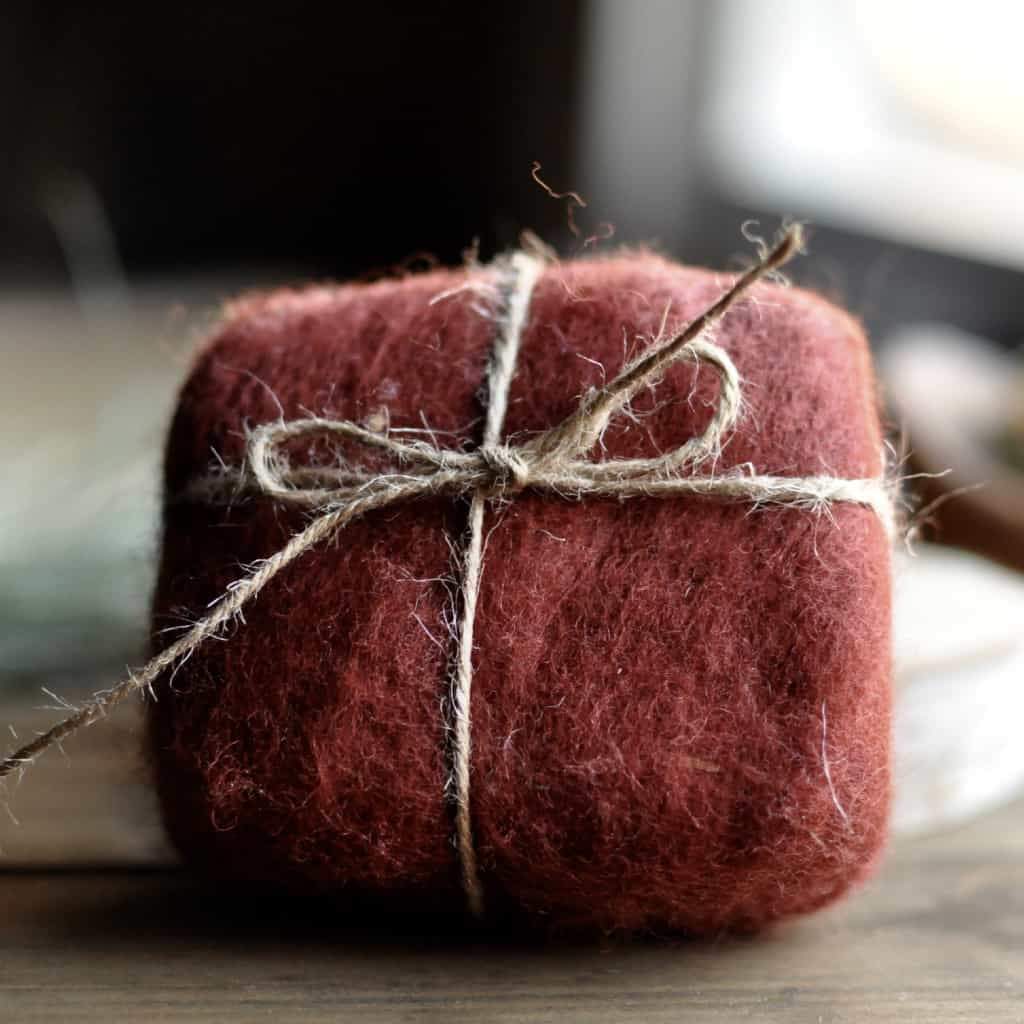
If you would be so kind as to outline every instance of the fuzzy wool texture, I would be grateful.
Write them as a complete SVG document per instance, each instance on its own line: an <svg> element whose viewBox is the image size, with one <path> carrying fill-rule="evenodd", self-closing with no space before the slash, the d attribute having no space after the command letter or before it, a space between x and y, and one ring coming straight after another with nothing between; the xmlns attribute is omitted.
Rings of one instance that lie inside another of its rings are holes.
<svg viewBox="0 0 1024 1024"><path fill-rule="evenodd" d="M751 929L827 904L867 874L883 846L889 800L889 542L871 510L838 503L823 513L690 498L568 501L527 492L488 507L486 550L475 632L471 793L474 837L490 912L558 927L710 933ZM431 499L370 514L288 568L245 610L245 622L193 654L151 703L151 740L165 822L185 859L218 879L278 884L353 905L460 911L463 902L453 837L446 702L455 610L450 545L466 528L466 501ZM173 500L218 457L231 464L243 459L246 427L313 414L431 431L446 448L476 444L483 424L478 394L496 326L461 269L381 282L284 291L240 300L203 349L184 388L167 445L164 543L153 617L158 638L193 620L254 560L274 553L306 520L302 513L259 498L224 507ZM721 472L750 462L761 473L871 478L884 470L874 380L863 332L846 314L807 292L761 284L723 319L715 335L744 378L745 413L716 466ZM600 384L661 330L681 326L717 298L730 278L640 253L549 266L536 287L510 396L505 436L522 439L565 418L587 387ZM679 364L603 436L605 457L643 457L674 447L706 426L718 391L713 372Z"/></svg>

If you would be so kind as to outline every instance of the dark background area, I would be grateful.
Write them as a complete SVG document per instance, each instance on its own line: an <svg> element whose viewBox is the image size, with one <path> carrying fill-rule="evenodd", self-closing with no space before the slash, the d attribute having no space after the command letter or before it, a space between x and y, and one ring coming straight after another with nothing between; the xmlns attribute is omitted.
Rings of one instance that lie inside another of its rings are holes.
<svg viewBox="0 0 1024 1024"><path fill-rule="evenodd" d="M299 1L281 5L176 5L120 10L68 3L11 3L0 18L1 134L5 141L0 184L0 270L6 277L59 279L67 265L53 222L53 209L78 183L88 182L105 213L121 260L129 272L221 267L233 263L290 265L315 274L346 275L399 261L425 250L451 262L478 236L485 252L513 243L522 224L558 236L565 212L529 180L531 161L538 158L554 175L571 177L584 9L582 2L491 4L459 0L437 3L318 4Z"/></svg>
<svg viewBox="0 0 1024 1024"><path fill-rule="evenodd" d="M688 0L671 9L656 0L644 0L631 9L654 38L667 18L675 37L652 55L621 52L621 67L594 50L595 22L609 7L585 0L508 3L475 2L251 5L99 6L11 0L0 17L0 284L57 284L114 266L131 276L270 266L292 275L340 277L384 270L425 254L452 263L478 238L484 257L514 243L521 229L530 228L566 253L579 246L567 228L565 204L551 200L529 177L534 160L555 189L580 189L591 200L582 227L610 220L622 242L652 241L688 261L724 264L746 249L737 226L750 216L770 225L785 213L722 191L701 157L697 126L716 58L708 44L716 6ZM831 226L815 224L813 257L796 275L854 309L877 339L902 323L925 317L950 322L1012 344L1024 322L1022 276L1016 269ZM623 170L608 174L604 151L589 144L602 117L604 136L623 135ZM654 142L660 136L685 155L673 186L672 166ZM669 169L645 192L642 184L659 162ZM679 63L668 77L649 65ZM640 136L634 121L648 119L652 129ZM613 90L633 92L620 103Z"/></svg>

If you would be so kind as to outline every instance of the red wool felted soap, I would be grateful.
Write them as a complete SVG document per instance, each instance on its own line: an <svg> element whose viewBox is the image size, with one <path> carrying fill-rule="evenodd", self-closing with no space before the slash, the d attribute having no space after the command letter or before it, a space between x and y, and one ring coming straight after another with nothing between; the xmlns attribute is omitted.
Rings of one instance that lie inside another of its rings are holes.
<svg viewBox="0 0 1024 1024"><path fill-rule="evenodd" d="M489 907L560 925L706 932L752 928L829 903L869 871L884 839L889 796L889 557L886 530L871 509L845 502L821 511L694 498L571 501L527 491L488 508L486 553L475 629L471 777L472 829ZM451 541L466 529L465 499L424 499L374 512L289 566L245 610L245 622L193 654L151 706L152 745L167 828L185 859L217 877L267 882L377 905L463 907L453 832L445 703L452 648ZM257 497L226 507L173 500L218 458L241 462L247 426L313 415L432 429L440 446L458 448L480 441L479 392L495 328L460 270L389 281L278 292L237 302L200 355L181 396L167 447L165 533L153 624L157 631L192 621L253 561L273 554L307 519L301 512ZM880 475L882 443L868 349L858 324L820 298L798 290L760 284L725 317L715 336L742 374L746 409L715 471L751 464L762 474L862 478ZM721 294L728 278L642 253L547 267L534 292L506 417L506 437L525 438L564 419L587 387L599 385L657 334L667 309L670 329L699 313ZM677 446L706 426L719 390L714 373L682 363L608 427L598 458L648 456Z"/></svg>

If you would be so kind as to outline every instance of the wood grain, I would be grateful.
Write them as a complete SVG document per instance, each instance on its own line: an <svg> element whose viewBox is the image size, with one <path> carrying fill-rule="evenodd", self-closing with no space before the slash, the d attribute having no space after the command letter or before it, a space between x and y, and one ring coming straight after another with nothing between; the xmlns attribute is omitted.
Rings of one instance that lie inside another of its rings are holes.
<svg viewBox="0 0 1024 1024"><path fill-rule="evenodd" d="M285 902L262 903L205 889L183 872L170 868L137 758L137 708L122 720L89 730L63 758L44 759L9 797L23 824L3 823L2 842L18 855L0 875L0 1022L211 1021L334 1022L338 1020L484 1022L647 1021L1024 1021L1024 805L1016 805L953 833L897 844L873 882L840 907L757 939L711 942L549 943L491 936L443 937L388 921L375 927Z"/></svg>
<svg viewBox="0 0 1024 1024"><path fill-rule="evenodd" d="M173 865L174 858L164 837L144 751L141 703L131 702L116 709L111 716L68 740L64 747L41 756L31 769L5 786L0 785L0 869L151 867ZM43 711L31 706L36 700L27 696L0 702L0 729L26 739L52 725L67 712ZM78 700L109 682L109 678L71 696Z"/></svg>

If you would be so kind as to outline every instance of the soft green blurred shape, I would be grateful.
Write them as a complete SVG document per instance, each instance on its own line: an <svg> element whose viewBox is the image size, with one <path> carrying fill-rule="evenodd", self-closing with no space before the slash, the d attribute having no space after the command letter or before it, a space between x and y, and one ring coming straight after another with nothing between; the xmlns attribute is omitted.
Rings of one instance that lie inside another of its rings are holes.
<svg viewBox="0 0 1024 1024"><path fill-rule="evenodd" d="M111 671L111 682L144 652L149 598L158 541L158 476L163 433L196 330L210 318L205 313L182 314L169 295L185 294L190 309L217 307L208 294L199 300L187 283L132 294L130 303L122 294L85 306L64 292L0 294L0 357L7 372L0 376L0 666L0 686L94 683L98 671Z"/></svg>

